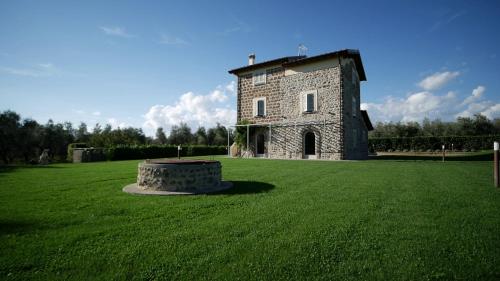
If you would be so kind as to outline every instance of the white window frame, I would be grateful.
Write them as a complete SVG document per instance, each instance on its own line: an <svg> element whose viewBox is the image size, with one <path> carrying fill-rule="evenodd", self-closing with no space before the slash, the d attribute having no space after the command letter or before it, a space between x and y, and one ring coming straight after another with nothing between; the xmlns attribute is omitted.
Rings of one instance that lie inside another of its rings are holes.
<svg viewBox="0 0 500 281"><path fill-rule="evenodd" d="M355 117L357 116L357 100L355 96L353 96L352 99L352 116Z"/></svg>
<svg viewBox="0 0 500 281"><path fill-rule="evenodd" d="M266 97L258 97L253 99L253 116L256 117L263 117L267 116L267 104ZM258 101L263 101L264 103L264 114L263 116L259 116L258 113Z"/></svg>
<svg viewBox="0 0 500 281"><path fill-rule="evenodd" d="M305 91L300 93L300 104L301 112L304 113L313 113L317 111L318 109L318 105L317 90L308 90L310 91ZM314 107L312 112L308 112L307 109L307 97L309 94L313 94L314 96Z"/></svg>
<svg viewBox="0 0 500 281"><path fill-rule="evenodd" d="M266 84L267 76L267 71L265 70L261 71L257 71L253 73L252 77L253 85L259 85Z"/></svg>

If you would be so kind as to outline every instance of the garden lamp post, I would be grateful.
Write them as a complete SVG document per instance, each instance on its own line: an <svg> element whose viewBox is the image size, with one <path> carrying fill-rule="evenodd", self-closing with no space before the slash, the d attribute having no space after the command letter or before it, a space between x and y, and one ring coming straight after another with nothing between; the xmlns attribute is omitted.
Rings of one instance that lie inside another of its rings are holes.
<svg viewBox="0 0 500 281"><path fill-rule="evenodd" d="M443 143L442 148L442 162L446 161L445 160L445 146Z"/></svg>

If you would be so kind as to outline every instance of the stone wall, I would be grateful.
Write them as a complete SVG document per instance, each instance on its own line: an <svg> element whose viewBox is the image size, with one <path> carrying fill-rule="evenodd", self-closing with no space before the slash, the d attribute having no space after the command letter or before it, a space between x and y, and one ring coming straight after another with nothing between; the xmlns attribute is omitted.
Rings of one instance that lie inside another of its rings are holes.
<svg viewBox="0 0 500 281"><path fill-rule="evenodd" d="M284 69L281 67L275 67L273 68L267 69L266 80L266 84L257 85L253 85L253 78L252 73L241 75L238 80L238 93L245 93L238 95L237 106L238 115L237 120L247 119L253 123L266 123L280 121L281 117L280 102L281 102L280 81L283 76L284 78ZM253 98L266 97L266 110L267 115L263 117L255 117L253 114Z"/></svg>
<svg viewBox="0 0 500 281"><path fill-rule="evenodd" d="M356 75L354 82L352 73L354 69L357 73L354 61L351 59L342 59L343 78L343 82L342 84L344 105L343 112L344 140L344 159L366 159L368 154L368 145L367 130L360 111L360 82ZM356 114L353 114L352 105L352 99L353 95L356 99ZM353 129L356 129L357 134L354 137Z"/></svg>
<svg viewBox="0 0 500 281"><path fill-rule="evenodd" d="M217 187L221 184L221 164L217 161L211 161L211 163L199 164L181 164L177 165L173 164L159 164L139 163L138 170L137 184L139 189L146 190L162 191L185 192L190 192L206 190L207 189Z"/></svg>

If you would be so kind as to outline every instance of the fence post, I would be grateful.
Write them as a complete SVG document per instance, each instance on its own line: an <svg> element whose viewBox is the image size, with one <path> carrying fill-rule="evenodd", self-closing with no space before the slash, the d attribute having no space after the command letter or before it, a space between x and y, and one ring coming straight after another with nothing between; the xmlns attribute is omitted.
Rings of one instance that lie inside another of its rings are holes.
<svg viewBox="0 0 500 281"><path fill-rule="evenodd" d="M499 187L499 142L494 142L494 179L495 187Z"/></svg>

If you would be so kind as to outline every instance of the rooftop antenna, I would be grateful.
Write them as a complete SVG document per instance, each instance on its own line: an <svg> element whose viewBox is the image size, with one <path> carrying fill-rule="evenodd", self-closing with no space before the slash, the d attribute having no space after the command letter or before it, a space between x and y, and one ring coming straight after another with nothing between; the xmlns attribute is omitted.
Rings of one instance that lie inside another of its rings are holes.
<svg viewBox="0 0 500 281"><path fill-rule="evenodd" d="M299 44L298 49L298 56L306 56L307 50L308 50L307 47L302 44Z"/></svg>

